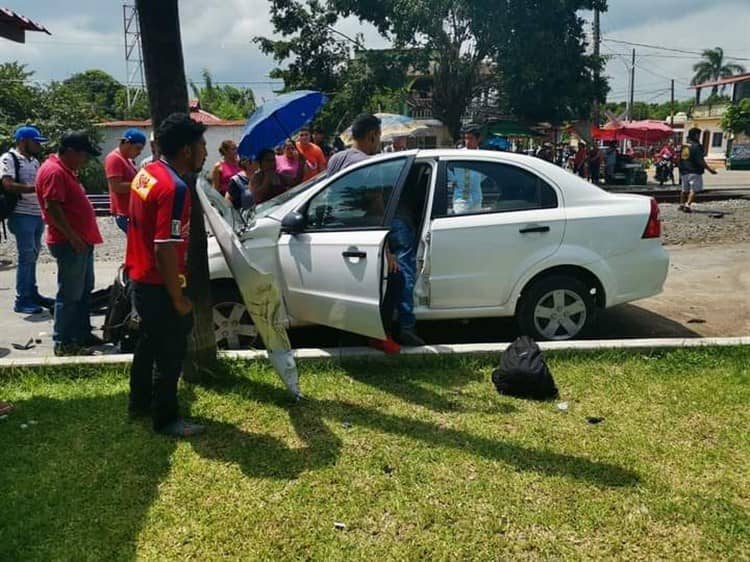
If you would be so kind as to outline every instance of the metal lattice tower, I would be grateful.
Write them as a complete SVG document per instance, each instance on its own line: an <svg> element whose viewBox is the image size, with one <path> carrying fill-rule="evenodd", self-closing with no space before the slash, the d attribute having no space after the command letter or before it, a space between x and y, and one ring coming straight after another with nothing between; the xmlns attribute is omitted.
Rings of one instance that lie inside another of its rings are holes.
<svg viewBox="0 0 750 562"><path fill-rule="evenodd" d="M133 4L123 3L123 18L125 49L127 110L130 111L138 98L144 94L145 84L143 65L143 59L141 43L141 36L139 24L137 7Z"/></svg>

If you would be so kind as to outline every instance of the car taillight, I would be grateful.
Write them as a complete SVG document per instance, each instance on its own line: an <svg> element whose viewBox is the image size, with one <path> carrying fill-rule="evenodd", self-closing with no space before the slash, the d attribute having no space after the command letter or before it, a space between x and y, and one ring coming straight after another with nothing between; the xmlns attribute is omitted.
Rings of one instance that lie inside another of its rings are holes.
<svg viewBox="0 0 750 562"><path fill-rule="evenodd" d="M661 236L661 229L660 210L658 204L654 198L652 198L649 218L642 237L643 239L660 238Z"/></svg>

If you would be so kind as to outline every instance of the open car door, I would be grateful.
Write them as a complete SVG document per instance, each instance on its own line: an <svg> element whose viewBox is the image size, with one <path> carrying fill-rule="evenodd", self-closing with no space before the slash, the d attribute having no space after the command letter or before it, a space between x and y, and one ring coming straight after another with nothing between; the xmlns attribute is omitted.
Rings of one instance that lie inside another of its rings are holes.
<svg viewBox="0 0 750 562"><path fill-rule="evenodd" d="M382 340L386 335L381 314L381 306L385 289L385 245L398 198L414 157L405 156L375 161L348 171L329 182L295 213L296 222L285 220L278 246L281 266L287 288L286 299L289 314L297 320L324 325ZM297 223L293 229L288 227L292 222Z"/></svg>

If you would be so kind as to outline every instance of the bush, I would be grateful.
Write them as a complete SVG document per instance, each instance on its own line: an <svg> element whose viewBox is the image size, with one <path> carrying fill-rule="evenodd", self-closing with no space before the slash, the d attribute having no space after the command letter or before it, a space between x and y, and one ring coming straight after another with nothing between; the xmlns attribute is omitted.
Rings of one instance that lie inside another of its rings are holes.
<svg viewBox="0 0 750 562"><path fill-rule="evenodd" d="M87 193L106 193L108 189L106 177L103 166L98 160L92 158L79 172L79 179L85 188Z"/></svg>

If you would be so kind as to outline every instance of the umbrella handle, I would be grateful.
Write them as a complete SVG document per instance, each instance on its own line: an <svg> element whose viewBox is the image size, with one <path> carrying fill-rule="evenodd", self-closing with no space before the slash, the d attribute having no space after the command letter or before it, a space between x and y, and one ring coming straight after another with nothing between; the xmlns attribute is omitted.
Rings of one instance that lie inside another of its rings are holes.
<svg viewBox="0 0 750 562"><path fill-rule="evenodd" d="M278 117L275 112L272 116L286 136L289 141L296 145L295 141L292 139L291 135L283 124L278 118Z"/></svg>

